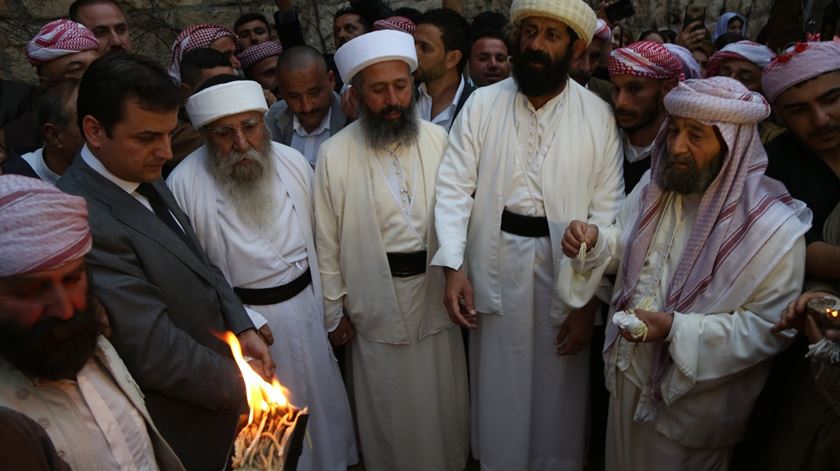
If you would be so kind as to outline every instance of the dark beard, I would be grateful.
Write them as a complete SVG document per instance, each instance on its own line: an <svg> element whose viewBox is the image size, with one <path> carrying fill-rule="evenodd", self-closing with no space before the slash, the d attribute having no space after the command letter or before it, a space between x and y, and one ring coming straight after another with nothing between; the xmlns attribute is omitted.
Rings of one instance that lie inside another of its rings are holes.
<svg viewBox="0 0 840 471"><path fill-rule="evenodd" d="M11 331L7 328L0 330L0 355L13 366L29 376L47 380L74 379L80 370L93 354L98 338L104 327L93 310L93 300L89 295L86 309L75 312L70 319L62 320L46 315L26 332L20 333Z"/></svg>
<svg viewBox="0 0 840 471"><path fill-rule="evenodd" d="M548 95L559 90L566 83L572 58L572 44L571 41L563 57L554 62L549 55L541 51L526 50L515 55L512 59L512 75L517 83L520 90L524 95L533 97ZM530 66L530 62L536 62L542 65L542 69L535 69Z"/></svg>
<svg viewBox="0 0 840 471"><path fill-rule="evenodd" d="M413 99L407 108L396 105L390 105L375 113L366 105L362 97L359 101L359 112L361 124L368 143L375 148L383 148L395 143L410 145L415 142L419 133L419 126L418 119L415 109L415 104ZM385 115L395 111L401 112L401 116L394 120L384 119Z"/></svg>
<svg viewBox="0 0 840 471"><path fill-rule="evenodd" d="M702 169L698 170L695 162L691 155L672 156L669 153L663 161L661 166L658 171L658 182L664 191L671 191L682 194L703 193L717 176L722 167L723 161L723 155L718 156L715 160L711 162ZM674 165L678 162L688 164L688 169L684 170L677 170Z"/></svg>

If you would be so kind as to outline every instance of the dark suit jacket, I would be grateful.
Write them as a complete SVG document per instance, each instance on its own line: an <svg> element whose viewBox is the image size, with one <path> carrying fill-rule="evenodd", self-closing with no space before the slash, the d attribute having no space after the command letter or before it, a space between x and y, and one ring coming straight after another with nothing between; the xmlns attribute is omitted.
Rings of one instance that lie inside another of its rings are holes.
<svg viewBox="0 0 840 471"><path fill-rule="evenodd" d="M189 470L218 470L224 468L233 440L238 416L244 406L244 386L226 345L213 334L227 330L238 333L253 327L242 305L219 271L203 253L196 255L179 236L133 197L88 166L81 157L77 157L57 185L66 192L84 197L87 202L94 247L86 258L94 292L110 315L111 341L144 393L149 412L160 432ZM153 183L196 246L200 247L189 222L163 181Z"/></svg>
<svg viewBox="0 0 840 471"><path fill-rule="evenodd" d="M294 114L283 99L273 104L266 114L265 119L267 126L270 131L272 140L291 147L291 143L293 132L293 124ZM336 92L332 92L330 124L330 136L334 135L343 129L347 122L347 117L342 109L340 96Z"/></svg>
<svg viewBox="0 0 840 471"><path fill-rule="evenodd" d="M18 155L12 151L7 158L7 160L0 165L1 174L9 174L20 175L40 179L40 178L26 161L19 155Z"/></svg>

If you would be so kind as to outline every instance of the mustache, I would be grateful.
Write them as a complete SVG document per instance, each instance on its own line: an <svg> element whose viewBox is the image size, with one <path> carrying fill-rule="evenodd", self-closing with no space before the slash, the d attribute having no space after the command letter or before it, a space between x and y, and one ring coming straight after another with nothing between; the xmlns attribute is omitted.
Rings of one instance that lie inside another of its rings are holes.
<svg viewBox="0 0 840 471"><path fill-rule="evenodd" d="M383 109L379 111L378 116L383 117L388 114L395 112L398 112L404 115L408 110L408 108L397 105L386 105Z"/></svg>
<svg viewBox="0 0 840 471"><path fill-rule="evenodd" d="M819 128L810 133L808 137L820 137L836 132L840 132L840 125L829 124L821 128Z"/></svg>
<svg viewBox="0 0 840 471"><path fill-rule="evenodd" d="M520 58L523 63L535 62L540 64L544 67L548 67L552 64L552 60L549 55L541 51L530 50L526 50L520 53Z"/></svg>

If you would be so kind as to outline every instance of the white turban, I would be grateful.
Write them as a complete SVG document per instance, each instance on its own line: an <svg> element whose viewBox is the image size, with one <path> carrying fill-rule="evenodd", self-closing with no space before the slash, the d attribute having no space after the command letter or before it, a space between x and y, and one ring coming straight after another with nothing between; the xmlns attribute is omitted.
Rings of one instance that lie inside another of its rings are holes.
<svg viewBox="0 0 840 471"><path fill-rule="evenodd" d="M528 17L537 17L548 18L560 21L575 31L579 38L588 44L591 40L596 28L597 19L594 11L582 0L513 0L510 12L510 18L515 25L519 25L522 20Z"/></svg>
<svg viewBox="0 0 840 471"><path fill-rule="evenodd" d="M193 127L198 130L209 123L224 117L248 111L257 111L266 112L268 108L262 87L259 83L248 80L237 80L209 87L194 94L187 101L185 106Z"/></svg>
<svg viewBox="0 0 840 471"><path fill-rule="evenodd" d="M334 59L343 81L347 84L360 70L377 63L395 60L400 60L408 64L412 73L418 65L413 37L406 33L393 30L381 30L364 34L353 39L346 43L337 50Z"/></svg>
<svg viewBox="0 0 840 471"><path fill-rule="evenodd" d="M709 78L688 80L679 84L664 97L664 106L670 115L697 120L710 125L716 123L755 124L767 118L770 113L770 105L761 94L748 90L745 86L736 80L726 77L717 76Z"/></svg>

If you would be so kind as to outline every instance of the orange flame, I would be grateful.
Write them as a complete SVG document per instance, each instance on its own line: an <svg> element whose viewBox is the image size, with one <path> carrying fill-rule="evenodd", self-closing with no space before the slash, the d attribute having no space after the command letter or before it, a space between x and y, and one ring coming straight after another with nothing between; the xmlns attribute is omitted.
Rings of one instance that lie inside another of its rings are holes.
<svg viewBox="0 0 840 471"><path fill-rule="evenodd" d="M837 318L840 317L840 311L831 309L830 308L826 308L826 315L833 318Z"/></svg>
<svg viewBox="0 0 840 471"><path fill-rule="evenodd" d="M272 378L272 383L268 383L257 373L253 370L243 356L241 346L237 338L233 333L228 331L224 333L224 339L230 347L234 359L242 374L245 383L247 400L250 409L248 425L252 423L255 415L255 411L266 412L274 408L284 409L288 407L287 391L280 384L276 378Z"/></svg>

